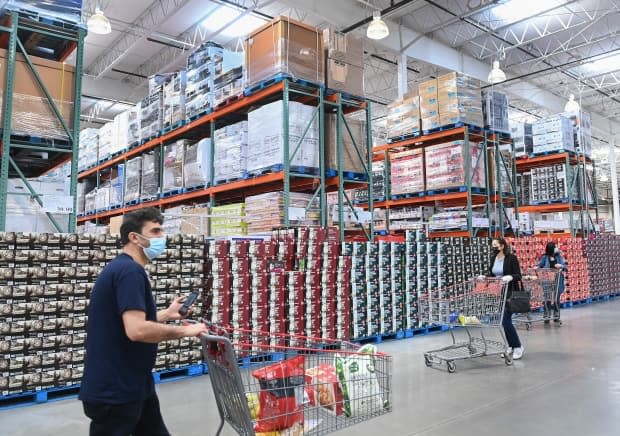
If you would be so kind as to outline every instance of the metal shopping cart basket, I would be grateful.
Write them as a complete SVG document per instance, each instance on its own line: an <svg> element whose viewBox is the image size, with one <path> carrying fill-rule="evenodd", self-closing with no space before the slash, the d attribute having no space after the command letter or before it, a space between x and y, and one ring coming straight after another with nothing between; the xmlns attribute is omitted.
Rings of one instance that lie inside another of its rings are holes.
<svg viewBox="0 0 620 436"><path fill-rule="evenodd" d="M507 352L508 346L502 326L502 322L505 306L508 283L496 278L476 278L464 283L448 288L447 292L442 293L440 300L436 302L431 302L432 309L430 322L448 324L452 339L452 345L435 350L428 351L424 355L425 362L428 367L446 362L448 371L452 373L456 371L455 361L497 355L502 357L507 365L512 365L512 355ZM463 327L467 340L457 341L454 330Z"/></svg>
<svg viewBox="0 0 620 436"><path fill-rule="evenodd" d="M362 422L391 411L392 357L377 351L374 345L360 346L346 342L264 332L210 327L210 333L201 337L204 356L221 420L218 436L227 422L239 435L322 435Z"/></svg>
<svg viewBox="0 0 620 436"><path fill-rule="evenodd" d="M525 314L520 314L513 317L513 322L524 325L528 331L534 323L549 321L552 319L559 325L563 324L560 318L560 309L559 305L555 304L558 295L561 271L559 269L547 268L528 269L528 275L523 277L522 280L525 290L530 292L531 296L531 305L532 311ZM555 305L555 311L552 311L552 305Z"/></svg>

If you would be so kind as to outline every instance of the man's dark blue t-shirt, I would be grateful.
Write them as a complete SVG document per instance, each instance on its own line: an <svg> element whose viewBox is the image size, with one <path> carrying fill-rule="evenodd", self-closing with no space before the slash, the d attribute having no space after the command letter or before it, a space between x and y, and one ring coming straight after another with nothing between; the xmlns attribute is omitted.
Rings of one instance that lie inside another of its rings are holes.
<svg viewBox="0 0 620 436"><path fill-rule="evenodd" d="M86 402L110 404L120 404L144 400L154 393L154 388L151 372L154 365L157 351L157 344L133 342L126 335L121 314L128 310L138 310L146 312L146 320L156 321L156 308L147 274L143 267L126 254L121 254L109 263L103 270L97 280L91 295L88 316L85 365L79 398Z"/></svg>

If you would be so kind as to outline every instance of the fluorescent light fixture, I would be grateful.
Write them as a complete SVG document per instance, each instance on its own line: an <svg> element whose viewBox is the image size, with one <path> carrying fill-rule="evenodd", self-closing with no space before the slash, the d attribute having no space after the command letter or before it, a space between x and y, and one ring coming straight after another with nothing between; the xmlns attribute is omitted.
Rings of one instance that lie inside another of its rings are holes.
<svg viewBox="0 0 620 436"><path fill-rule="evenodd" d="M265 23L265 20L259 18L249 13L238 19L233 23L225 27L219 34L223 37L232 39L247 35L260 26ZM213 32L217 31L225 25L231 22L241 15L239 10L221 5L200 24L208 31Z"/></svg>
<svg viewBox="0 0 620 436"><path fill-rule="evenodd" d="M492 9L492 14L499 19L505 22L517 22L529 17L536 18L539 13L552 8L560 4L559 0L508 0L499 4Z"/></svg>
<svg viewBox="0 0 620 436"><path fill-rule="evenodd" d="M89 32L96 34L105 35L111 33L111 25L109 20L99 8L96 8L95 14L91 15L87 22L87 27Z"/></svg>
<svg viewBox="0 0 620 436"><path fill-rule="evenodd" d="M582 65L585 74L594 75L598 75L620 70L620 53L616 53L608 56L600 58L588 63Z"/></svg>
<svg viewBox="0 0 620 436"><path fill-rule="evenodd" d="M576 100L575 102L575 98L574 94L569 94L569 99L566 104L564 108L564 111L568 113L575 114L579 113L580 109L579 103Z"/></svg>
<svg viewBox="0 0 620 436"><path fill-rule="evenodd" d="M493 61L493 67L488 76L487 81L492 84L496 84L502 82L506 80L506 76L504 72L500 69L500 66L499 61Z"/></svg>
<svg viewBox="0 0 620 436"><path fill-rule="evenodd" d="M386 38L389 34L389 29L387 25L381 18L381 12L376 10L373 14L373 18L367 29L366 36L371 39L378 40Z"/></svg>

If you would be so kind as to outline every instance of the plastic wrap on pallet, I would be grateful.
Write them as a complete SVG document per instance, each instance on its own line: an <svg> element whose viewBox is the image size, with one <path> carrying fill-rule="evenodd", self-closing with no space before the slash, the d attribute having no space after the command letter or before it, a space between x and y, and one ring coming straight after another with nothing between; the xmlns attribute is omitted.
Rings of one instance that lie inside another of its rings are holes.
<svg viewBox="0 0 620 436"><path fill-rule="evenodd" d="M516 157L526 156L533 152L533 142L532 123L517 123L511 125L510 134L514 144L515 156Z"/></svg>
<svg viewBox="0 0 620 436"><path fill-rule="evenodd" d="M124 179L119 177L111 180L110 185L110 197L109 206L119 206L124 204Z"/></svg>
<svg viewBox="0 0 620 436"><path fill-rule="evenodd" d="M418 85L418 89L420 112L421 128L424 130L428 130L440 126L439 117L438 96L437 79L433 79L423 82Z"/></svg>
<svg viewBox="0 0 620 436"><path fill-rule="evenodd" d="M12 117L11 132L17 135L22 135L63 140L67 140L69 138L60 121L53 111L47 98L17 93L13 93ZM71 128L71 117L73 106L73 102L54 100L68 127ZM0 90L0 114L2 110L3 98L4 90Z"/></svg>
<svg viewBox="0 0 620 436"><path fill-rule="evenodd" d="M151 94L143 99L140 104L140 135L141 139L146 139L159 134L162 128L163 114L162 110L163 100L163 91L158 91L158 92Z"/></svg>
<svg viewBox="0 0 620 436"><path fill-rule="evenodd" d="M573 199L578 198L579 190L578 183L574 183L576 169L572 166L566 166L561 164L551 166L531 169L530 201L535 203L544 201L568 199L569 186L572 186L572 195Z"/></svg>
<svg viewBox="0 0 620 436"><path fill-rule="evenodd" d="M430 219L430 230L450 230L467 228L468 211L452 211L450 212L442 212L434 214ZM474 211L472 214L472 227L477 228L489 228L489 220L483 212Z"/></svg>
<svg viewBox="0 0 620 436"><path fill-rule="evenodd" d="M326 62L326 87L347 93L356 96L364 96L363 66L364 64L363 47L363 41L351 34L344 34L329 28L323 30L323 42L325 50Z"/></svg>
<svg viewBox="0 0 620 436"><path fill-rule="evenodd" d="M324 84L324 64L323 41L320 32L315 28L289 18L280 16L251 33L245 42L246 65L246 81L250 86L280 74L287 74L297 78L320 84Z"/></svg>
<svg viewBox="0 0 620 436"><path fill-rule="evenodd" d="M376 161L372 163L372 179L373 183L372 190L374 200L384 200L386 196L385 171L385 161ZM368 202L368 188L360 188L355 190L354 199L358 202Z"/></svg>
<svg viewBox="0 0 620 436"><path fill-rule="evenodd" d="M214 104L217 106L229 98L243 94L245 82L244 83L243 66L239 66L217 76L214 81Z"/></svg>
<svg viewBox="0 0 620 436"><path fill-rule="evenodd" d="M392 154L390 162L391 192L392 195L397 195L411 193L417 193L425 190L424 165L424 149L417 149L404 152Z"/></svg>
<svg viewBox="0 0 620 436"><path fill-rule="evenodd" d="M281 191L246 197L245 206L249 234L261 233L265 233L284 226L284 193ZM318 198L315 198L311 206L309 206L313 196L309 194L291 192L289 195L289 207L301 209L305 210L305 218L301 220L289 220L290 226L315 226L319 224L320 214Z"/></svg>
<svg viewBox="0 0 620 436"><path fill-rule="evenodd" d="M565 151L575 151L575 142L573 124L571 119L564 114L558 114L540 120L532 125L534 153L541 153Z"/></svg>
<svg viewBox="0 0 620 436"><path fill-rule="evenodd" d="M450 142L431 146L425 148L426 189L428 190L458 187L468 185L468 177L470 178L472 187L484 188L486 185L484 158L482 155L482 149L479 144L469 143L469 156L465 156L466 148L466 143L462 140ZM466 159L470 159L470 176L465 173Z"/></svg>
<svg viewBox="0 0 620 436"><path fill-rule="evenodd" d="M513 167L513 159L511 151L505 150L501 150L499 158L499 165L501 185L501 192L504 193L514 194L512 181L513 179L512 171ZM491 190L496 190L497 182L497 176L496 154L495 149L490 148L488 151L488 155L487 160L488 168L489 186Z"/></svg>
<svg viewBox="0 0 620 436"><path fill-rule="evenodd" d="M98 160L99 138L99 129L88 128L80 131L79 155L78 164L78 172L97 164Z"/></svg>
<svg viewBox="0 0 620 436"><path fill-rule="evenodd" d="M214 180L217 181L240 178L245 174L248 162L248 130L249 122L244 121L216 130L214 142Z"/></svg>
<svg viewBox="0 0 620 436"><path fill-rule="evenodd" d="M22 10L31 13L39 14L45 17L56 18L68 21L77 24L81 24L82 6L82 0L30 0L26 1L18 0L9 0L4 3L3 7L12 10Z"/></svg>
<svg viewBox="0 0 620 436"><path fill-rule="evenodd" d="M117 141L119 150L123 150L132 145L140 141L140 129L141 131L140 122L140 106L137 105L115 116L115 123L117 127Z"/></svg>
<svg viewBox="0 0 620 436"><path fill-rule="evenodd" d="M110 205L110 197L111 187L109 182L103 184L97 188L96 192L95 205L95 210L99 211L102 210L106 210Z"/></svg>
<svg viewBox="0 0 620 436"><path fill-rule="evenodd" d="M284 115L282 101L276 101L249 112L248 117L249 154L248 159L248 172L283 164L284 140L282 121ZM318 168L318 162L319 126L318 117L312 118L317 108L296 102L289 102L289 157L293 166L298 166ZM295 153L296 146L301 140L301 144ZM303 135L312 120L312 123L303 137Z"/></svg>
<svg viewBox="0 0 620 436"><path fill-rule="evenodd" d="M357 120L346 116L346 127L341 120L342 141L343 141L342 153L343 171L358 173L366 173L368 163L366 122L362 120ZM325 148L325 157L326 167L330 169L338 169L337 140L337 122L335 114L327 114L325 118L326 139Z"/></svg>
<svg viewBox="0 0 620 436"><path fill-rule="evenodd" d="M188 188L201 185L207 186L211 181L211 162L212 142L210 138L204 138L194 144L188 145L185 151L184 160L184 186Z"/></svg>
<svg viewBox="0 0 620 436"><path fill-rule="evenodd" d="M84 208L85 212L89 212L97 210L96 209L96 207L97 189L95 188L85 194L85 203Z"/></svg>
<svg viewBox="0 0 620 436"><path fill-rule="evenodd" d="M587 112L580 111L579 114L570 114L570 118L572 122L574 131L575 149L576 152L581 153L588 157L592 157L592 127L590 114Z"/></svg>
<svg viewBox="0 0 620 436"><path fill-rule="evenodd" d="M164 146L163 169L163 182L162 191L163 193L174 190L183 188L184 184L183 169L183 165L185 150L185 148L191 143L187 140L182 139L166 145Z"/></svg>
<svg viewBox="0 0 620 436"><path fill-rule="evenodd" d="M247 235L247 231L248 227L245 216L246 214L245 207L245 203L237 203L233 204L213 207L211 210L211 232L210 236L228 236Z"/></svg>
<svg viewBox="0 0 620 436"><path fill-rule="evenodd" d="M483 119L480 88L480 81L472 78L461 73L448 73L437 78L438 100L438 109L440 125L447 125L459 123L464 123L481 127L483 124Z"/></svg>
<svg viewBox="0 0 620 436"><path fill-rule="evenodd" d="M139 156L127 161L126 166L126 175L124 197L125 203L141 199L141 193L142 166L143 160L142 156Z"/></svg>
<svg viewBox="0 0 620 436"><path fill-rule="evenodd" d="M104 160L108 158L113 152L112 150L116 147L117 131L116 125L114 122L110 122L103 125L99 130L99 147L98 156L99 160Z"/></svg>
<svg viewBox="0 0 620 436"><path fill-rule="evenodd" d="M142 165L142 175L140 193L142 199L154 197L158 196L160 192L160 153L158 149L156 149L151 152L146 153L142 156L143 160Z"/></svg>
<svg viewBox="0 0 620 436"><path fill-rule="evenodd" d="M483 90L482 95L482 105L484 121L484 127L494 131L503 133L510 134L510 128L508 108L508 98L506 94L500 92Z"/></svg>
<svg viewBox="0 0 620 436"><path fill-rule="evenodd" d="M187 79L185 99L186 111L186 115L189 117L199 114L212 108L214 104L214 85L215 77L222 72L224 52L223 48L218 44L211 42L206 42L189 55L187 63Z"/></svg>
<svg viewBox="0 0 620 436"><path fill-rule="evenodd" d="M168 82L163 85L163 127L171 126L178 122L185 120L186 116L186 104L185 106L186 95L187 75L185 70L180 70L182 71L175 72Z"/></svg>
<svg viewBox="0 0 620 436"><path fill-rule="evenodd" d="M403 136L420 134L420 98L416 92L405 96L400 100L398 100L388 105L387 123L388 137L393 138Z"/></svg>

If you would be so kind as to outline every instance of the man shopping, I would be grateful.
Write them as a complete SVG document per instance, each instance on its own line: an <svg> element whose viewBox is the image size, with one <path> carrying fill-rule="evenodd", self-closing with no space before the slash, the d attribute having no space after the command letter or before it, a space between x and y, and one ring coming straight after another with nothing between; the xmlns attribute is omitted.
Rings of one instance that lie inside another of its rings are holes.
<svg viewBox="0 0 620 436"><path fill-rule="evenodd" d="M186 337L198 336L207 330L203 323L179 326L165 323L181 319L179 312L185 297L177 297L168 309L157 311L150 284L145 268L146 264L162 254L166 247L166 239L163 228L163 217L159 209L147 208L130 213L124 216L120 231L123 252L105 267L96 282L91 296L88 317L85 366L79 398L83 403L84 413L91 419L90 436L166 436L170 434L164 424L151 373L155 362L158 342Z"/></svg>

